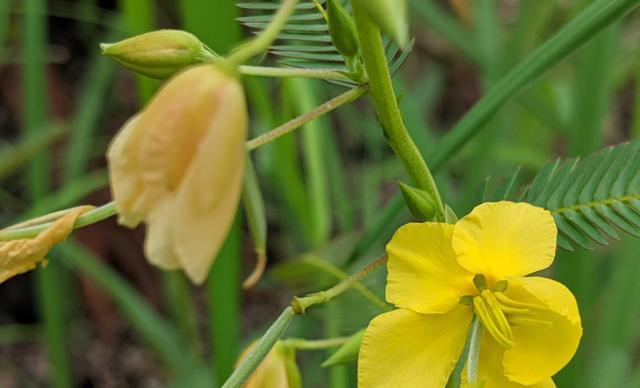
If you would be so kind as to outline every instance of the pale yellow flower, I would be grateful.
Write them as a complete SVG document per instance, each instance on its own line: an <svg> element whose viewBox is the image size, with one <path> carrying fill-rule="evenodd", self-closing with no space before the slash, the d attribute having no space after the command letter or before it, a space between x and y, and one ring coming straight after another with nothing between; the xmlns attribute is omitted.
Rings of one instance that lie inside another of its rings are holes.
<svg viewBox="0 0 640 388"><path fill-rule="evenodd" d="M147 225L145 252L150 262L164 269L182 268L194 283L200 283L204 281L233 221L240 196L245 160L245 144L247 133L247 114L242 86L239 81L211 65L199 65L184 71L168 81L143 111L128 122L116 136L108 151L110 182L121 224L132 228L144 221Z"/></svg>
<svg viewBox="0 0 640 388"><path fill-rule="evenodd" d="M500 202L482 204L454 225L432 222L407 224L398 229L387 247L389 261L386 299L398 308L373 319L364 335L359 357L358 378L360 387L443 388L461 354L474 314L483 327L480 346L479 383L486 388L546 388L555 387L551 377L567 364L575 353L582 334L581 321L576 301L571 292L560 283L546 278L525 276L549 267L555 255L557 231L553 218L548 211L523 203Z"/></svg>
<svg viewBox="0 0 640 388"><path fill-rule="evenodd" d="M35 269L38 264L46 266L47 262L45 257L54 245L66 239L71 232L78 216L92 208L91 206L83 206L71 210L55 221L46 229L33 238L4 241L0 242L0 283L16 275Z"/></svg>

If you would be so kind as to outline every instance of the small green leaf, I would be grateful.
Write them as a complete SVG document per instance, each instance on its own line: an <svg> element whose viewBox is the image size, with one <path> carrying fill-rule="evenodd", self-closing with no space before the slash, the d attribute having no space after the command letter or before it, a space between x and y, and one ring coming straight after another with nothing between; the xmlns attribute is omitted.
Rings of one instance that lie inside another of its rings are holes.
<svg viewBox="0 0 640 388"><path fill-rule="evenodd" d="M340 347L328 358L322 363L322 367L328 367L341 364L347 363L354 362L358 359L358 355L364 333L364 330L361 330L353 335L351 338Z"/></svg>
<svg viewBox="0 0 640 388"><path fill-rule="evenodd" d="M406 0L354 0L352 1L360 3L360 7L365 11L370 19L401 48L405 48L409 40L409 26Z"/></svg>

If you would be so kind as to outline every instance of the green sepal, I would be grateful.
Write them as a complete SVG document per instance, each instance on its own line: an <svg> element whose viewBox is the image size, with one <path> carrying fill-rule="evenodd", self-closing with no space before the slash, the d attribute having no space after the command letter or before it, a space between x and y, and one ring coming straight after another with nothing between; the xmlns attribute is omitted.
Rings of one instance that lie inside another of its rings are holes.
<svg viewBox="0 0 640 388"><path fill-rule="evenodd" d="M353 362L357 361L362 339L364 334L364 329L351 336L351 338L341 346L328 358L322 363L322 367L328 367L341 364Z"/></svg>
<svg viewBox="0 0 640 388"><path fill-rule="evenodd" d="M444 218L445 216L445 222L449 224L453 224L457 223L458 219L457 215L456 214L451 207L445 204L445 213Z"/></svg>
<svg viewBox="0 0 640 388"><path fill-rule="evenodd" d="M399 185L403 196L406 203L413 216L420 221L427 221L432 220L435 218L437 211L437 207L436 202L430 193L421 189L416 188L399 181Z"/></svg>

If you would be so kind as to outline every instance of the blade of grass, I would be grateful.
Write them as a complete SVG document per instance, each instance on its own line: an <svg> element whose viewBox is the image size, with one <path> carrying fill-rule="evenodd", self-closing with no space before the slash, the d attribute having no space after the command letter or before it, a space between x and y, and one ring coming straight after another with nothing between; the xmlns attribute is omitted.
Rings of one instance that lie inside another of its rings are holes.
<svg viewBox="0 0 640 388"><path fill-rule="evenodd" d="M615 256L610 263L614 265L607 289L603 294L607 302L602 304L603 310L599 312L600 324L594 336L595 340L593 346L589 351L593 358L586 368L582 378L586 387L603 388L613 386L618 386L622 387L627 380L629 372L633 371L634 355L634 345L638 337L638 329L640 321L640 284L637 280L637 275L640 270L640 261L636 255L640 250L640 243L631 239L625 239L615 252Z"/></svg>
<svg viewBox="0 0 640 388"><path fill-rule="evenodd" d="M155 10L154 2L151 0L119 0L119 5L125 20L126 31L130 35L138 35L152 30L155 24L154 20ZM135 75L139 101L143 103L151 97L157 87L157 82L149 78L139 75Z"/></svg>
<svg viewBox="0 0 640 388"><path fill-rule="evenodd" d="M239 352L239 309L240 271L241 257L240 253L242 233L239 216L230 231L226 241L215 262L207 283L209 310L209 321L212 341L213 365L216 375L217 381L224 381L231 373ZM240 27L235 20L238 16L238 10L233 1L215 2L204 0L180 0L180 8L184 27L198 36L200 40L217 52L226 53L241 37Z"/></svg>
<svg viewBox="0 0 640 388"><path fill-rule="evenodd" d="M3 60L6 36L9 29L9 18L11 7L11 1L2 1L0 4L0 62Z"/></svg>
<svg viewBox="0 0 640 388"><path fill-rule="evenodd" d="M311 248L318 247L327 241L330 231L330 204L326 168L324 164L325 142L327 134L326 122L319 118L305 124L302 129L302 156L304 161L310 202L312 235L309 242ZM288 79L285 84L294 104L294 114L301 114L315 108L319 103L316 98L317 89L311 80L301 79Z"/></svg>
<svg viewBox="0 0 640 388"><path fill-rule="evenodd" d="M24 103L23 120L24 132L28 135L36 136L45 128L46 120L47 95L45 59L47 22L46 3L41 0L26 0L24 4L23 37L24 56L23 73L23 93ZM58 279L59 266L55 263L45 270L40 270L36 272L39 307L44 325L44 339L47 349L47 355L51 373L51 385L56 388L72 387L72 380L68 353L66 345L64 299ZM48 155L42 150L32 157L27 169L29 201L35 205L44 198L49 186Z"/></svg>

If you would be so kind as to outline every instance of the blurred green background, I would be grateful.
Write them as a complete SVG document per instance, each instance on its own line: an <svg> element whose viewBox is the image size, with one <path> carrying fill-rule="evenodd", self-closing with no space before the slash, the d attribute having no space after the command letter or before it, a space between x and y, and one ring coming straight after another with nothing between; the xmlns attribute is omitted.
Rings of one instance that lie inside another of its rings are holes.
<svg viewBox="0 0 640 388"><path fill-rule="evenodd" d="M293 296L327 287L379 256L394 229L411 218L393 197L404 171L388 147L367 97L276 141L253 154L266 205L269 225L269 262L267 274L256 288L241 291L240 284L254 266L251 240L241 213L204 287L193 288L181 273L163 273L148 265L142 254L143 229L129 231L111 220L83 229L51 253L49 266L0 284L0 387L203 387L220 385L229 374L240 352L268 326ZM222 55L253 31L236 20L254 11L229 0L75 0L0 0L0 225L8 225L32 216L82 203L101 204L110 200L103 152L116 130L150 98L160 82L132 75L100 55L98 45L158 28L180 28L190 31ZM438 168L437 180L447 202L462 216L486 195L506 182L518 168L523 182L528 182L547 162L559 157L584 156L604 146L620 143L640 135L640 44L640 13L633 12L584 44L522 93L503 104L472 140ZM395 79L407 126L426 159L440 148L438 140L500 79L589 4L589 0L460 1L458 10L443 0L409 0L414 47ZM620 240L590 251L560 252L549 274L568 285L578 298L586 331L578 355L556 379L559 387L640 388L638 335L640 331L640 242L620 231ZM342 86L300 79L279 80L245 77L253 137L266 131L344 91ZM314 339L351 335L381 311L385 274L381 271L363 282L366 288L350 290L331 304L313 309L302 319L296 319L286 335ZM321 369L326 351L307 351L297 354L305 387L355 387L355 364ZM277 59L268 55L263 62L274 65Z"/></svg>

